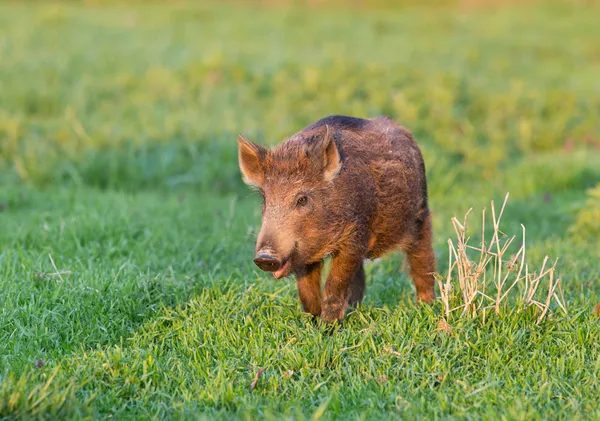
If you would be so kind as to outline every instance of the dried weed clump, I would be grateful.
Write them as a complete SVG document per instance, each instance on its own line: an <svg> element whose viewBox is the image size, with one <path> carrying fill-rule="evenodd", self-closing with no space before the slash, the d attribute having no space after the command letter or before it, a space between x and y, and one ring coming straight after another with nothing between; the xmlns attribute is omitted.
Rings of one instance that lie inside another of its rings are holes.
<svg viewBox="0 0 600 421"><path fill-rule="evenodd" d="M545 257L539 270L532 271L526 261L525 228L522 224L522 237L520 247L516 253L507 258L509 248L516 239L516 235L508 236L500 230L500 223L509 195L507 194L498 214L492 200L491 210L493 229L492 239L488 243L485 236L486 216L485 208L482 213L482 230L480 247L475 247L468 244L470 239L467 235L467 221L472 208L465 215L462 223L454 216L452 220L457 240L448 239L449 263L446 277L436 274L446 320L454 312L461 311L461 315L473 317L482 314L484 321L487 312L492 311L498 314L510 304L519 312L534 306L537 310L537 324L541 323L549 314L552 300L567 314L565 302L560 280L556 276L556 260L552 265L548 265L549 257ZM512 296L516 296L516 300L508 300Z"/></svg>

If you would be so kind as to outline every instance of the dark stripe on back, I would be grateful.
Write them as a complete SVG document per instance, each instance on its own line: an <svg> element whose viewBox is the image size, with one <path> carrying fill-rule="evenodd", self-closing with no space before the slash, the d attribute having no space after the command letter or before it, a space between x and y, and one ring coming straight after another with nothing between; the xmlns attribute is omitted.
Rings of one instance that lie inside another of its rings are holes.
<svg viewBox="0 0 600 421"><path fill-rule="evenodd" d="M345 130L356 130L364 128L369 121L369 120L358 118L346 116L337 115L333 115L324 118L309 126L304 130L310 130L327 125L332 126L333 128Z"/></svg>

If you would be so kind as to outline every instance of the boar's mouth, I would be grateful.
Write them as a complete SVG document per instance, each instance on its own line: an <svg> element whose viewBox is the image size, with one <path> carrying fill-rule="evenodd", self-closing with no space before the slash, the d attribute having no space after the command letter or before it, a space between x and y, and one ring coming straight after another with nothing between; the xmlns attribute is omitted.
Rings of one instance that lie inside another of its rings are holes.
<svg viewBox="0 0 600 421"><path fill-rule="evenodd" d="M285 277L289 275L292 269L291 260L287 259L283 263L279 269L273 272L273 276L275 279L279 279L283 277Z"/></svg>
<svg viewBox="0 0 600 421"><path fill-rule="evenodd" d="M254 262L261 270L272 273L275 279L280 279L289 275L294 269L294 264L297 246L297 242L288 255L282 259L277 258L277 253L269 248L261 248L257 253Z"/></svg>
<svg viewBox="0 0 600 421"><path fill-rule="evenodd" d="M276 280L289 275L293 268L291 256L281 261L267 253L262 252L257 255L253 262L262 270L266 272L271 272Z"/></svg>
<svg viewBox="0 0 600 421"><path fill-rule="evenodd" d="M279 259L276 252L269 248L261 248L257 253L254 262L261 270L272 273L275 279L286 277L294 270L297 245L296 243L289 254L284 259Z"/></svg>

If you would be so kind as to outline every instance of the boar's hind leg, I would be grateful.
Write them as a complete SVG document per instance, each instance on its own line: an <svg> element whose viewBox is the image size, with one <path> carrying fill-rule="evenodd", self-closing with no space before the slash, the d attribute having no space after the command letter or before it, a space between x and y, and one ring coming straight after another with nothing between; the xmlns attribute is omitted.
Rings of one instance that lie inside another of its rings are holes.
<svg viewBox="0 0 600 421"><path fill-rule="evenodd" d="M410 269L417 293L417 302L431 303L435 298L434 280L433 273L435 270L435 256L432 247L432 237L431 216L427 215L420 228L420 232L417 235L413 243L406 251L409 262Z"/></svg>
<svg viewBox="0 0 600 421"><path fill-rule="evenodd" d="M341 252L333 257L331 269L325 285L323 307L321 315L322 320L327 323L343 319L346 307L350 298L351 288L351 284L357 272L362 265L362 257L359 257L352 253L345 252Z"/></svg>
<svg viewBox="0 0 600 421"><path fill-rule="evenodd" d="M350 286L350 294L349 305L352 306L361 302L363 298L365 290L365 273L364 268L362 263L359 268L355 273L352 279Z"/></svg>
<svg viewBox="0 0 600 421"><path fill-rule="evenodd" d="M321 303L322 299L321 294L321 271L322 263L318 262L305 266L296 272L299 297L305 312L318 316L321 314Z"/></svg>

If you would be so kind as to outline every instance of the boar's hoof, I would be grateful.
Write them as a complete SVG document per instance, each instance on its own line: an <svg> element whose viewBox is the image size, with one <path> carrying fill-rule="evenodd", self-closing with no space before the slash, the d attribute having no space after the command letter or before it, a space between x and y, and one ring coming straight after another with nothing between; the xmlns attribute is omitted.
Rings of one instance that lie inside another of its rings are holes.
<svg viewBox="0 0 600 421"><path fill-rule="evenodd" d="M418 292L416 301L418 305L425 304L432 304L436 297L435 296L435 292L433 291L427 291L423 292Z"/></svg>
<svg viewBox="0 0 600 421"><path fill-rule="evenodd" d="M321 319L326 323L332 323L340 321L343 319L345 312L343 306L329 306L324 308L321 314Z"/></svg>

